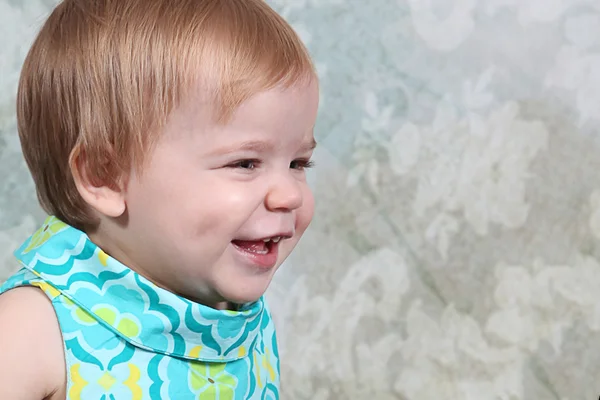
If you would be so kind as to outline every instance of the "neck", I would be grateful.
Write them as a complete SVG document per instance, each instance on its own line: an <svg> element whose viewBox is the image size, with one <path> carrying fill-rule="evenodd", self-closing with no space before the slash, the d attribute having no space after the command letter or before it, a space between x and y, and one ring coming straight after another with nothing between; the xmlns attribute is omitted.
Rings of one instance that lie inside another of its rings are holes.
<svg viewBox="0 0 600 400"><path fill-rule="evenodd" d="M173 290L161 280L157 279L137 264L127 255L129 252L122 248L117 240L109 239L111 235L103 234L102 230L97 229L95 230L86 232L91 241L104 251L108 255L150 281L157 286L187 299L191 301L215 309L220 310L239 311L239 305L219 298L215 298L207 296L206 298L191 297L188 295Z"/></svg>

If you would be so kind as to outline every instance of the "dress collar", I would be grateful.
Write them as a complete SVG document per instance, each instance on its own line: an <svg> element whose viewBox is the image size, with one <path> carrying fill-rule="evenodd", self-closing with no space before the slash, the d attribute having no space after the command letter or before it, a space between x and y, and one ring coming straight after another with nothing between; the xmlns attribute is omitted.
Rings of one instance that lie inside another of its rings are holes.
<svg viewBox="0 0 600 400"><path fill-rule="evenodd" d="M22 265L58 290L63 295L88 313L90 317L135 346L159 353L208 362L222 362L231 361L245 357L260 331L271 320L262 298L256 302L244 305L237 311L217 310L191 301L159 287L111 257L91 241L87 234L66 224L57 218L50 215L44 223L14 254Z"/></svg>

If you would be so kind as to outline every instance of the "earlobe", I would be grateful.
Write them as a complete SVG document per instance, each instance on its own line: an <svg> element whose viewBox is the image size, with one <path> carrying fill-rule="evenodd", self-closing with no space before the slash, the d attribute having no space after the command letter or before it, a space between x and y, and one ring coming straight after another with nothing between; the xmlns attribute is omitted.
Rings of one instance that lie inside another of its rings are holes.
<svg viewBox="0 0 600 400"><path fill-rule="evenodd" d="M99 213L108 217L116 218L122 216L126 210L125 194L122 185L114 184L110 182L105 182L91 172L85 156L85 152L76 147L72 153L69 162L70 167L78 192L87 204Z"/></svg>

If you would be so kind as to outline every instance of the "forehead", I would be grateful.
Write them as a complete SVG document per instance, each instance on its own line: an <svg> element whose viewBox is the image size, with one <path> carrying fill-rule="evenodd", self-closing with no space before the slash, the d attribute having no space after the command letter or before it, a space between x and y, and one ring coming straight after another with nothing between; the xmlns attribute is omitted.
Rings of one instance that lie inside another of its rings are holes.
<svg viewBox="0 0 600 400"><path fill-rule="evenodd" d="M279 133L280 135L291 134L296 137L301 136L305 140L311 140L318 107L318 84L315 79L310 82L294 85L286 88L278 87L256 93L245 101L235 110L227 121L221 122L217 121L215 104L207 96L200 93L187 101L175 110L170 117L165 130L165 135L191 138L211 141L224 141L233 140L234 136L242 139L246 136L258 136Z"/></svg>
<svg viewBox="0 0 600 400"><path fill-rule="evenodd" d="M255 126L259 128L269 125L275 128L287 129L294 128L293 124L315 121L318 105L318 85L315 81L305 84L297 85L286 88L275 88L257 93L239 106L235 111L226 125L247 129Z"/></svg>

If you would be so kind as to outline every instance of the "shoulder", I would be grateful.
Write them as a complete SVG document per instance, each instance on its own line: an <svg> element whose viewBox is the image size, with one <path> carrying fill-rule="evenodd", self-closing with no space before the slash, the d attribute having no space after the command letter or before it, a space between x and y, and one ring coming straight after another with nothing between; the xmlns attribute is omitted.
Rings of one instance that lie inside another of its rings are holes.
<svg viewBox="0 0 600 400"><path fill-rule="evenodd" d="M48 398L62 389L66 380L65 363L62 336L57 318L50 300L41 289L25 286L12 289L0 295L0 357L0 398L37 399ZM22 382L31 383L26 385Z"/></svg>

